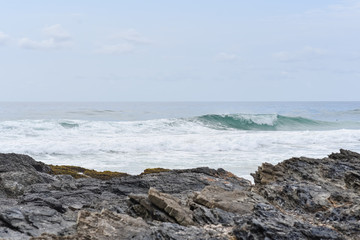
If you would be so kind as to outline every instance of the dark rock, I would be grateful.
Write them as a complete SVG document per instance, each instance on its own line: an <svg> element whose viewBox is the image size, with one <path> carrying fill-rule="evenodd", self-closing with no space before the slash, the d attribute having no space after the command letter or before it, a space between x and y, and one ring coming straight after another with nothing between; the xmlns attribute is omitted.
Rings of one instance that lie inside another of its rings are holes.
<svg viewBox="0 0 360 240"><path fill-rule="evenodd" d="M212 208L210 209L199 204L195 204L194 202L190 204L190 209L192 210L193 218L194 222L198 223L200 225L221 225L226 227L227 226L234 226L234 221L238 216L237 214L230 212L228 212L218 208Z"/></svg>
<svg viewBox="0 0 360 240"><path fill-rule="evenodd" d="M147 223L143 219L139 218L133 218L127 215L119 214L106 210L99 212L80 211L78 215L76 233L65 237L58 236L53 234L44 234L41 236L33 239L60 239L71 239L75 240L80 239L123 239L139 239L152 239L148 236L152 233Z"/></svg>
<svg viewBox="0 0 360 240"><path fill-rule="evenodd" d="M30 185L37 183L51 182L53 181L53 177L45 173L50 173L50 168L42 162L38 162L28 156L24 155L11 153L12 154L0 154L0 196L5 195L10 197L14 197L23 194L25 188Z"/></svg>
<svg viewBox="0 0 360 240"><path fill-rule="evenodd" d="M130 194L129 196L130 200L131 210L133 210L135 214L136 215L141 217L146 220L155 220L159 221L166 222L176 223L176 220L162 211L157 207L151 203L146 194Z"/></svg>
<svg viewBox="0 0 360 240"><path fill-rule="evenodd" d="M350 171L345 174L345 178L344 180L347 188L351 188L355 190L359 190L360 188L360 174L356 172L352 171Z"/></svg>
<svg viewBox="0 0 360 240"><path fill-rule="evenodd" d="M237 239L287 239L291 240L302 239L346 239L330 228L322 226L318 226L306 223L290 215L283 214L273 206L261 203L256 205L252 214L240 219L237 223L237 227L234 228L234 234Z"/></svg>
<svg viewBox="0 0 360 240"><path fill-rule="evenodd" d="M345 236L353 238L360 235L359 222L359 210L360 195L358 191L359 187L360 165L360 154L345 150L340 150L340 153L333 153L327 158L319 159L303 158L293 158L282 162L274 166L270 164L263 164L253 176L256 184L254 190L264 197L272 204L291 214L295 214L315 223L321 225L325 225L335 229Z"/></svg>
<svg viewBox="0 0 360 240"><path fill-rule="evenodd" d="M30 156L19 154L12 153L6 154L1 154L0 152L0 173L7 172L22 172L33 171L46 173L50 173L51 171L50 167L42 162L36 161L32 158Z"/></svg>
<svg viewBox="0 0 360 240"><path fill-rule="evenodd" d="M360 154L341 149L339 153L334 153L323 159L315 159L302 157L286 160L276 165L265 163L253 174L255 185L222 169L199 168L180 170L154 170L147 174L136 176L125 176L104 180L89 178L75 179L68 175L52 175L48 166L25 155L11 154L0 154L0 239L163 239L359 239L360 233Z"/></svg>
<svg viewBox="0 0 360 240"><path fill-rule="evenodd" d="M56 234L60 234L68 228L75 224L70 221L66 221L62 215L58 212L52 209L45 206L40 207L31 205L24 205L26 206L12 207L6 208L5 206L1 207L0 218L2 225L17 233L13 235L13 232L2 233L1 238L12 239L16 239L20 232L23 235L18 239L26 239L30 236L37 236L46 231L46 232Z"/></svg>
<svg viewBox="0 0 360 240"><path fill-rule="evenodd" d="M65 236L59 236L52 234L42 234L42 236L31 238L34 240L63 240L92 239L96 240L115 239L137 239L141 240L154 239L223 239L228 239L229 235L220 231L216 231L212 229L204 229L196 227L185 227L170 223L150 224L146 223L142 218L134 218L124 214L118 214L104 209L101 213L96 212L80 211L78 217L76 234Z"/></svg>

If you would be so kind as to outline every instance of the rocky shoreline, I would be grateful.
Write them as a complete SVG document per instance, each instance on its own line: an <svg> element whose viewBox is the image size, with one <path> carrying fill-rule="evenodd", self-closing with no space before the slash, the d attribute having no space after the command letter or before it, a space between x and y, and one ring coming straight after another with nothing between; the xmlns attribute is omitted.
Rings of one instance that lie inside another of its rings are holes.
<svg viewBox="0 0 360 240"><path fill-rule="evenodd" d="M263 163L253 175L255 185L222 169L197 168L184 170L156 171L136 176L120 175L104 180L91 177L75 178L69 175L55 175L51 166L36 161L29 156L17 154L0 154L0 239L164 239L360 239L360 154L341 149L339 153L334 153L323 159L315 159L302 157L286 160L276 165Z"/></svg>

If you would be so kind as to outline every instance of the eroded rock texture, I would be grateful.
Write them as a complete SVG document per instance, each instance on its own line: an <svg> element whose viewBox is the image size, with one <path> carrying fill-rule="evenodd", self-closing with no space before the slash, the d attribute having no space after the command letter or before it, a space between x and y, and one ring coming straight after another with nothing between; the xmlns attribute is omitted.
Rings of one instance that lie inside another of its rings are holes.
<svg viewBox="0 0 360 240"><path fill-rule="evenodd" d="M299 218L303 218L320 226L324 225L329 227L340 233L344 238L355 239L360 239L360 193L358 188L360 168L360 154L353 152L341 149L339 153L332 153L328 158L318 159L305 158L305 157L289 159L274 166L267 164L263 164L253 176L255 183L254 190L264 197L272 204L282 210L295 215ZM324 239L333 238L327 237L321 237Z"/></svg>
<svg viewBox="0 0 360 240"><path fill-rule="evenodd" d="M0 154L0 239L177 239L360 239L360 154L340 149L340 153L334 153L323 159L293 158L274 165L265 163L253 174L255 185L222 169L199 168L184 170L176 170L133 176L126 176L103 181L91 178L76 179L66 175L51 175L51 170L48 166L25 155L11 154Z"/></svg>

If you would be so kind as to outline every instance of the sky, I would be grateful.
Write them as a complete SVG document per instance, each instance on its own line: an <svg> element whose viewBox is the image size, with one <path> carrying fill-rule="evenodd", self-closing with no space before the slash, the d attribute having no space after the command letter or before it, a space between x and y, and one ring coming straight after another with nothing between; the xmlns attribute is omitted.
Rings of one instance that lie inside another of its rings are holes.
<svg viewBox="0 0 360 240"><path fill-rule="evenodd" d="M273 1L263 0L244 1L240 0L154 1L136 0L127 1L117 0L98 1L90 0L31 0L14 0L10 1L0 0L0 101L360 101L360 0L304 0L300 1L278 0Z"/></svg>

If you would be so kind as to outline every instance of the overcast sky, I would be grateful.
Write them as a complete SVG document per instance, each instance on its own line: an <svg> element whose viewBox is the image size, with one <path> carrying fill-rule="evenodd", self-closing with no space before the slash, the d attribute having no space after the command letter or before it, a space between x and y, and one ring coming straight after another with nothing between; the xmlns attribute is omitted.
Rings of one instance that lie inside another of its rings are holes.
<svg viewBox="0 0 360 240"><path fill-rule="evenodd" d="M360 0L307 0L295 1L283 0L223 1L201 0L161 1L133 0L129 1L53 0L22 0L0 0L0 101L264 101L319 100L360 100Z"/></svg>

